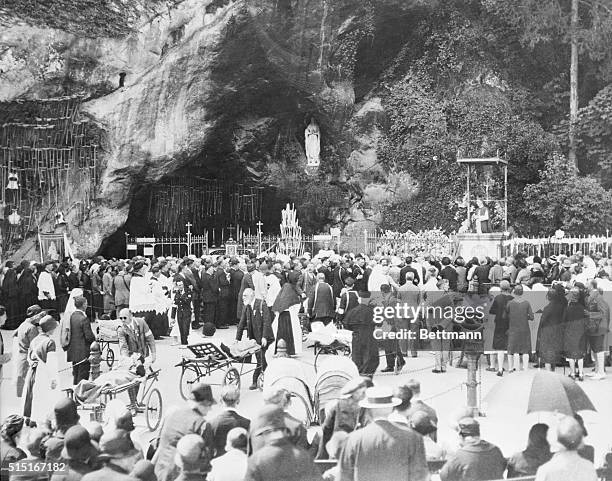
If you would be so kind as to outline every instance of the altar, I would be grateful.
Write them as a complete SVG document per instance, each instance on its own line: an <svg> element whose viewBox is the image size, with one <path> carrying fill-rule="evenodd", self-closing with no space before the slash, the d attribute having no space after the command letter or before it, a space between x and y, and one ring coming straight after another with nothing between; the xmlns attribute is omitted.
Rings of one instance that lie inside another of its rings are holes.
<svg viewBox="0 0 612 481"><path fill-rule="evenodd" d="M472 233L466 232L457 234L458 247L457 250L457 256L460 256L467 260L473 257L481 257L500 258L503 254L503 243L506 238L503 232L485 233Z"/></svg>

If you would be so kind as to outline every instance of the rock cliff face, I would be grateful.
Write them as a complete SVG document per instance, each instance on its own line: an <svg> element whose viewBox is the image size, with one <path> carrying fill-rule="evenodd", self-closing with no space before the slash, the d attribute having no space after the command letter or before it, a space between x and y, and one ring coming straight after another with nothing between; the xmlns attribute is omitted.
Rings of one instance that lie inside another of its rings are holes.
<svg viewBox="0 0 612 481"><path fill-rule="evenodd" d="M384 55L395 55L384 30L376 26L390 18L401 18L403 2L385 1L377 5L359 0L273 1L190 0L169 2L134 2L123 18L120 13L130 2L114 1L112 10L103 12L109 23L93 23L91 30L84 28L77 9L68 11L65 23L44 21L44 16L25 15L19 8L2 10L4 27L0 37L0 101L43 98L75 93L87 95L81 111L102 131L101 174L93 208L81 223L71 223L69 231L81 255L96 252L103 239L124 225L136 189L158 181L166 175L180 171L253 182L291 194L298 187L324 188L335 192L312 228L337 225L349 230L371 227L379 223L379 204L394 197L408 198L418 186L407 176L390 175L377 161L376 144L386 121L380 99L368 93L384 62ZM304 128L312 115L320 122L322 137L322 161L318 174L305 175ZM83 11L96 18L95 5L87 3ZM306 198L295 198L297 208L307 204Z"/></svg>

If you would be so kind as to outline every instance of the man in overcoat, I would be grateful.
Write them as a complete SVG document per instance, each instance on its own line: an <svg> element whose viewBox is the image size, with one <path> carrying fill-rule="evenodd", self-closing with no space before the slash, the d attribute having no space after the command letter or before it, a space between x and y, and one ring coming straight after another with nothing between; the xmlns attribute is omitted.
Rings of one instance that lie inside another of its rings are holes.
<svg viewBox="0 0 612 481"><path fill-rule="evenodd" d="M74 297L74 302L76 309L71 315L70 320L70 340L67 350L67 361L72 362L73 366L73 384L76 385L82 380L86 380L89 378L90 364L88 360L90 353L90 345L95 340L95 336L92 331L90 322L86 315L87 302L86 298L82 296Z"/></svg>
<svg viewBox="0 0 612 481"><path fill-rule="evenodd" d="M257 361L257 366L253 373L253 382L249 389L253 390L257 388L257 381L260 373L264 372L267 366L266 358L265 354L268 346L273 343L274 337L271 325L271 318L269 310L262 299L255 299L255 294L252 288L246 288L243 292L243 301L244 305L236 333L236 341L240 341L245 330L248 338L256 341L262 348L255 354Z"/></svg>

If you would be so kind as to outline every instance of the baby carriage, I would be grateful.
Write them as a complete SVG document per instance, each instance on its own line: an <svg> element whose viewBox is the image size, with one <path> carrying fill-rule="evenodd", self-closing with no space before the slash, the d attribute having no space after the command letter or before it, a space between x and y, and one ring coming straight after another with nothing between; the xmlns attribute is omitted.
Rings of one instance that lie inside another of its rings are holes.
<svg viewBox="0 0 612 481"><path fill-rule="evenodd" d="M264 379L264 391L272 387L285 389L292 395L292 402L288 409L289 413L304 423L307 427L313 422L315 418L311 392L315 377L314 367L310 365L293 358L274 358L269 363L266 369Z"/></svg>
<svg viewBox="0 0 612 481"><path fill-rule="evenodd" d="M264 379L264 390L269 387L281 387L289 391L293 399L289 410L292 415L304 422L307 427L321 422L321 413L324 409L326 404L332 400L337 399L342 388L350 379L359 376L357 367L350 358L331 355L323 355L318 371L312 366L291 358L281 358L273 359L267 367Z"/></svg>
<svg viewBox="0 0 612 481"><path fill-rule="evenodd" d="M330 402L339 398L341 390L348 381L359 376L358 368L352 360L348 357L340 357L332 355L326 355L321 358L317 368L317 374L314 387L314 393L313 406L317 421L321 422L324 416L325 406Z"/></svg>

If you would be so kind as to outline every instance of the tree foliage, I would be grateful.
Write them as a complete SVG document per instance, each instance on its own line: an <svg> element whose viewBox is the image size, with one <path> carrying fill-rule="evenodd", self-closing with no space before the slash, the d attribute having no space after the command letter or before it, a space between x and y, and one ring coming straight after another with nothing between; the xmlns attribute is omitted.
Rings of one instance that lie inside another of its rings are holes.
<svg viewBox="0 0 612 481"><path fill-rule="evenodd" d="M534 224L538 226L537 233L543 235L552 235L556 229L561 229L569 233L581 234L588 233L601 233L608 229L612 228L612 193L604 189L596 178L579 176L578 172L573 164L560 154L554 154L546 161L544 169L540 171L540 182L525 187L523 195L525 200L524 209L525 214Z"/></svg>

